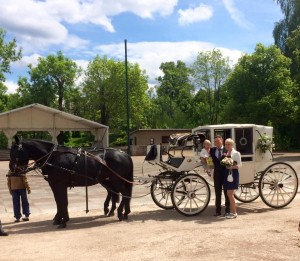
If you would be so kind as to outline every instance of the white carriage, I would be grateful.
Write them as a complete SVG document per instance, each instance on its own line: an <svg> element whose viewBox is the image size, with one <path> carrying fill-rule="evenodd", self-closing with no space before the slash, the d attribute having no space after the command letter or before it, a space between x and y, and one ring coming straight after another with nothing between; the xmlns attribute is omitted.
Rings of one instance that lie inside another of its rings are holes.
<svg viewBox="0 0 300 261"><path fill-rule="evenodd" d="M201 150L204 139L209 139L213 144L213 140L216 135L221 135L224 139L231 138L235 141L235 149L241 153L242 161L242 166L240 170L240 180L239 189L235 191L235 198L242 202L252 202L260 196L264 203L273 208L281 208L286 206L293 200L297 193L298 187L298 177L296 171L288 164L284 162L273 162L272 145L273 127L250 124L224 124L222 125L213 125L199 126L193 129L191 134L180 135L171 139L167 154L167 159L163 160L159 145L154 145L157 151L157 155L148 163L156 164L162 167L163 171L158 175L153 178L151 189L151 195L155 204L164 209L170 209L174 208L180 213L187 216L191 216L199 214L206 209L210 200L210 188L208 183L201 173L198 167L202 166L199 154ZM268 143L262 150L258 145L262 142ZM148 151L154 148L149 146ZM269 138L267 142L263 139Z"/></svg>

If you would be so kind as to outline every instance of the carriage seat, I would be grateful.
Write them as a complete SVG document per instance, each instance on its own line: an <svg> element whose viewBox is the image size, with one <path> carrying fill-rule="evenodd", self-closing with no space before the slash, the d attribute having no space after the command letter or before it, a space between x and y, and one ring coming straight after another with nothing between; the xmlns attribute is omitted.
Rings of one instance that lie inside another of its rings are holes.
<svg viewBox="0 0 300 261"><path fill-rule="evenodd" d="M169 157L169 159L165 162L168 164L176 168L179 168L180 164L181 165L185 158L183 157Z"/></svg>
<svg viewBox="0 0 300 261"><path fill-rule="evenodd" d="M169 139L168 142L169 140L169 145L172 146L184 146L186 144L187 140L187 138L192 134L188 133L181 133L177 134L174 134L170 135Z"/></svg>

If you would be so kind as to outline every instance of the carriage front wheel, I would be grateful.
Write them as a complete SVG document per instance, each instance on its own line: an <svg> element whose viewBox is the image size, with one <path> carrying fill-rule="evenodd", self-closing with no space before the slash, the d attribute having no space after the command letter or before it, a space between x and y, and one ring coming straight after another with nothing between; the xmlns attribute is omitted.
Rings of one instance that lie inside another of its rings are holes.
<svg viewBox="0 0 300 261"><path fill-rule="evenodd" d="M288 164L283 162L279 162L271 165L262 173L259 183L259 192L262 199L265 204L273 208L281 208L286 206L293 200L297 193L298 187L298 179L296 171Z"/></svg>
<svg viewBox="0 0 300 261"><path fill-rule="evenodd" d="M178 175L178 173L176 172L171 172L168 171L160 173L152 182L151 187L151 196L155 204L159 207L166 210L175 208L173 206L173 204L171 198L171 194L173 186Z"/></svg>
<svg viewBox="0 0 300 261"><path fill-rule="evenodd" d="M177 179L173 187L171 197L173 204L174 208L180 213L186 216L194 216L199 214L205 210L209 203L210 199L210 189L208 184L204 178L196 174L187 174Z"/></svg>

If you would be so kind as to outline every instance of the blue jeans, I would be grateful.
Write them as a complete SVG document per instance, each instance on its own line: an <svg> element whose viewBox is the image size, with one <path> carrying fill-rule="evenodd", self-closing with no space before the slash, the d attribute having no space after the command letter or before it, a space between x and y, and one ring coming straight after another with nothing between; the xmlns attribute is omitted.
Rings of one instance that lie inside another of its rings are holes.
<svg viewBox="0 0 300 261"><path fill-rule="evenodd" d="M16 190L12 190L13 207L14 211L14 216L16 219L20 219L22 217L21 212L20 206L20 202L22 202L22 210L23 214L27 217L29 217L30 213L29 204L27 196L27 192L26 189L18 189Z"/></svg>

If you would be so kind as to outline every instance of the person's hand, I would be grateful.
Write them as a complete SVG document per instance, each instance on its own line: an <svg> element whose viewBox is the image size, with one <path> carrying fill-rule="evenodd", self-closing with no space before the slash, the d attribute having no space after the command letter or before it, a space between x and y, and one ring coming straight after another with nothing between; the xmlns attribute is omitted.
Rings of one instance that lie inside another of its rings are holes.
<svg viewBox="0 0 300 261"><path fill-rule="evenodd" d="M29 188L27 192L28 192L29 195L31 192L31 190Z"/></svg>

